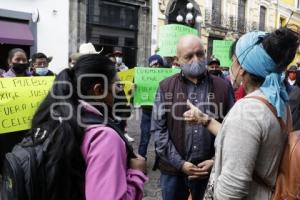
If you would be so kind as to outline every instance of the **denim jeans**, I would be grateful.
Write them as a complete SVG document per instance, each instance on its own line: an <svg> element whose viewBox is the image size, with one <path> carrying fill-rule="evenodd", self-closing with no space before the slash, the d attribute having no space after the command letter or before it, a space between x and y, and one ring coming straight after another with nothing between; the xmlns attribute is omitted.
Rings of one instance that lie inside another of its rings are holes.
<svg viewBox="0 0 300 200"><path fill-rule="evenodd" d="M151 135L150 131L151 127L151 123L152 111L150 110L145 110L143 109L142 111L142 115L140 127L141 131L140 142L138 150L138 153L142 156L146 158L147 150Z"/></svg>
<svg viewBox="0 0 300 200"><path fill-rule="evenodd" d="M187 200L189 196L190 192L191 192L193 200L203 200L204 195L208 181L208 179L198 180L194 180L192 181L188 180L187 176L183 176L169 175L162 173L160 179L160 185L162 190L162 194L163 200Z"/></svg>

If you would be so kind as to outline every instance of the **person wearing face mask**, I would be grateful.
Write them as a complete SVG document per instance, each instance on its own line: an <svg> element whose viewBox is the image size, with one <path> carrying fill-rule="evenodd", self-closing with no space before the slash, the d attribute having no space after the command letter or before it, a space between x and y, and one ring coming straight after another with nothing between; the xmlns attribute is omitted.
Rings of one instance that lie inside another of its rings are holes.
<svg viewBox="0 0 300 200"><path fill-rule="evenodd" d="M31 60L32 64L33 76L53 76L54 74L53 72L48 69L49 61L48 57L45 54L41 53L36 53L32 55Z"/></svg>
<svg viewBox="0 0 300 200"><path fill-rule="evenodd" d="M287 70L286 74L286 78L285 83L288 94L289 93L291 92L296 84L296 76L297 68L296 66L292 66Z"/></svg>
<svg viewBox="0 0 300 200"><path fill-rule="evenodd" d="M230 81L233 88L234 96L235 96L235 100L237 101L241 99L246 96L245 88L244 87L241 81L237 81L236 78L238 77L234 77L234 79L230 79L230 72L233 66L236 64L237 60L235 49L236 45L238 41L237 39L232 45L230 49L229 56L231 59L233 63L232 64L229 68L229 76L227 77L229 81ZM239 84L239 85L237 84L238 82Z"/></svg>
<svg viewBox="0 0 300 200"><path fill-rule="evenodd" d="M210 134L205 125L201 126L188 124L183 121L183 113L188 110L186 103L188 99L201 109L206 109L214 113L216 118L221 121L223 117L229 110L234 103L232 94L230 90L229 84L220 78L209 74L206 67L205 50L203 45L199 37L192 35L188 35L181 38L177 45L177 54L174 62L181 66L181 72L167 78L160 82L153 108L152 117L151 132L154 136L156 153L159 158L158 163L158 167L161 171L160 184L162 191L162 196L164 200L187 199L191 191L193 200L202 200L207 183L210 171L213 165L214 147L214 137ZM191 176L190 180L187 176Z"/></svg>
<svg viewBox="0 0 300 200"><path fill-rule="evenodd" d="M217 76L221 78L225 78L223 76L222 70L220 68L220 63L219 59L213 57L208 63L208 70L210 74Z"/></svg>
<svg viewBox="0 0 300 200"><path fill-rule="evenodd" d="M144 184L147 180L145 160L133 152L132 148L122 135L122 132L113 121L114 94L122 90L116 83L120 80L112 62L107 58L100 55L91 54L81 56L73 68L64 69L55 77L55 82L66 82L71 84L54 84L50 92L41 103L32 120L31 130L28 134L29 137L44 144L43 158L43 163L33 166L40 166L33 172L38 174L31 183L43 183L34 185L34 191L21 196L29 200L31 196L41 197L48 197L44 199L67 199L94 200L98 199L113 200L119 199L128 200L142 200ZM10 199L16 195L14 189L12 195L9 189L4 188L0 195L1 199ZM38 140L38 130L43 130L46 142ZM70 94L72 90L70 98L57 98L57 94L66 96ZM23 176L15 173L16 180L22 180ZM21 181L17 183L24 186L26 181ZM96 74L101 76L90 76L90 74ZM7 184L12 185L12 180ZM86 77L79 81L82 76ZM90 119L94 122L89 123Z"/></svg>
<svg viewBox="0 0 300 200"><path fill-rule="evenodd" d="M145 158L147 158L147 150L151 135L150 132L151 126L152 106L141 106L142 110L142 116L140 126L141 133L139 146L138 151L139 154ZM160 68L164 67L164 65L163 58L160 56L156 54L153 55L148 58L149 67L152 68Z"/></svg>
<svg viewBox="0 0 300 200"><path fill-rule="evenodd" d="M292 91L290 92L289 97L289 104L291 109L293 122L293 130L300 130L300 70L297 70L296 73L296 79L294 87Z"/></svg>
<svg viewBox="0 0 300 200"><path fill-rule="evenodd" d="M129 69L128 68L123 62L123 53L120 51L114 51L113 54L109 55L108 55L110 60L115 64L115 67L117 71L118 72L124 71ZM127 122L126 120L122 120L120 121L120 125L124 130L125 134L124 135L126 139L130 142L133 142L134 140L134 138L129 135L127 129ZM126 101L124 102L124 98L123 100L118 99L118 101L121 101L123 103L127 102L126 97L125 99ZM119 96L125 96L125 94L123 90L121 95L120 93ZM126 116L125 118L127 118L127 113Z"/></svg>
<svg viewBox="0 0 300 200"><path fill-rule="evenodd" d="M29 66L26 54L24 50L19 48L11 49L8 55L8 70L2 74L1 73L0 78L5 78L24 77L29 75L26 72ZM6 153L12 149L14 145L21 141L27 130L23 130L25 131L20 131L12 132L4 134L0 134L0 168L1 170L4 158L5 153Z"/></svg>
<svg viewBox="0 0 300 200"><path fill-rule="evenodd" d="M114 50L113 55L115 58L115 66L118 72L126 70L128 70L128 68L123 62L123 53L120 51L115 51Z"/></svg>
<svg viewBox="0 0 300 200"><path fill-rule="evenodd" d="M244 199L251 200L259 200L270 199L274 188L281 159L287 137L286 129L281 124L287 124L290 113L287 103L288 97L283 81L284 78L283 73L294 58L299 46L299 34L286 28L281 28L271 33L261 32L250 32L241 37L238 41L235 48L236 56L236 60L232 66L230 74L232 80L238 85L243 82L247 96L236 103L224 120L222 125L194 106L190 105L191 109L184 114L186 121L190 123L203 124L207 124L210 131L216 135L215 176L211 178L215 181L214 190L214 199L219 200L229 200L233 199L240 200ZM289 199L295 199L290 196L285 196Z"/></svg>
<svg viewBox="0 0 300 200"><path fill-rule="evenodd" d="M27 68L28 70L29 65L26 54L24 50L19 48L11 49L8 55L8 71L7 71L0 76L5 77L17 77L28 76L26 73Z"/></svg>

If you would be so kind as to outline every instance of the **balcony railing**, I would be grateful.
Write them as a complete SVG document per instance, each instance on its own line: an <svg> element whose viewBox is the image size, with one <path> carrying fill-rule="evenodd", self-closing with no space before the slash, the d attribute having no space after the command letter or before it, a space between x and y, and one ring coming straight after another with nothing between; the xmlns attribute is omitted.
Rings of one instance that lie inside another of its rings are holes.
<svg viewBox="0 0 300 200"><path fill-rule="evenodd" d="M251 31L255 30L259 30L259 23L257 22L251 21L253 22L248 21L245 19L240 19L236 16L230 15L226 15L219 12L206 9L205 12L205 25L207 26L211 26L216 28L220 28L229 31L238 32L242 34ZM274 30L274 28L270 26L271 27L266 27L264 31L266 31L270 32Z"/></svg>
<svg viewBox="0 0 300 200"><path fill-rule="evenodd" d="M205 14L205 24L207 25L216 27L229 30L236 30L237 28L237 22L235 17L227 15L225 15L218 11L214 10L210 10L206 9Z"/></svg>

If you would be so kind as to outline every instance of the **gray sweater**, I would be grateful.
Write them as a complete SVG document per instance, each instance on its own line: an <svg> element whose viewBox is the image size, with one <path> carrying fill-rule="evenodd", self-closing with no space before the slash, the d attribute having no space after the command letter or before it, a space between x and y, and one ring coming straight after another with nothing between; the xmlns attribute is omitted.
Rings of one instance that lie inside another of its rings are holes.
<svg viewBox="0 0 300 200"><path fill-rule="evenodd" d="M266 200L270 199L271 191L260 183L256 183L252 178L254 172L269 185L275 185L276 178L287 135L280 127L278 121L266 105L255 99L244 98L237 102L226 117L223 123L220 131L217 136L215 144L216 148L215 173L215 196L217 200ZM247 96L259 96L264 97L261 91L257 90Z"/></svg>

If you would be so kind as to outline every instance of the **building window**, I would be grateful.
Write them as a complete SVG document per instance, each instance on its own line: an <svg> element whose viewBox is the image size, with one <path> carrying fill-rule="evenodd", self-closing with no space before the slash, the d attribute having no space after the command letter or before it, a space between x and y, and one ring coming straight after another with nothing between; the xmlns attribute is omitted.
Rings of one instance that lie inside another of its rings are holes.
<svg viewBox="0 0 300 200"><path fill-rule="evenodd" d="M88 0L87 25L87 41L92 42L98 52L103 49L102 55L109 54L116 50L122 50L124 57L123 61L127 66L131 67L136 66L137 56L137 42L138 20L139 7L135 5L128 4L116 1L117 0Z"/></svg>
<svg viewBox="0 0 300 200"><path fill-rule="evenodd" d="M297 3L297 8L300 8L300 0L298 0Z"/></svg>
<svg viewBox="0 0 300 200"><path fill-rule="evenodd" d="M238 21L237 19L238 25L238 30L241 32L245 32L246 30L246 0L239 0L238 7Z"/></svg>
<svg viewBox="0 0 300 200"><path fill-rule="evenodd" d="M263 31L265 30L266 16L266 8L263 6L261 6L260 9L260 19L259 26L259 30Z"/></svg>
<svg viewBox="0 0 300 200"><path fill-rule="evenodd" d="M221 11L222 7L221 0L213 0L212 3L212 24L218 26L222 25L221 24Z"/></svg>
<svg viewBox="0 0 300 200"><path fill-rule="evenodd" d="M138 18L138 14L137 7L124 4L117 3L109 1L106 1L92 0L92 4L91 2L89 10L88 19L89 23L106 26L120 28L136 30L137 28L136 26Z"/></svg>

